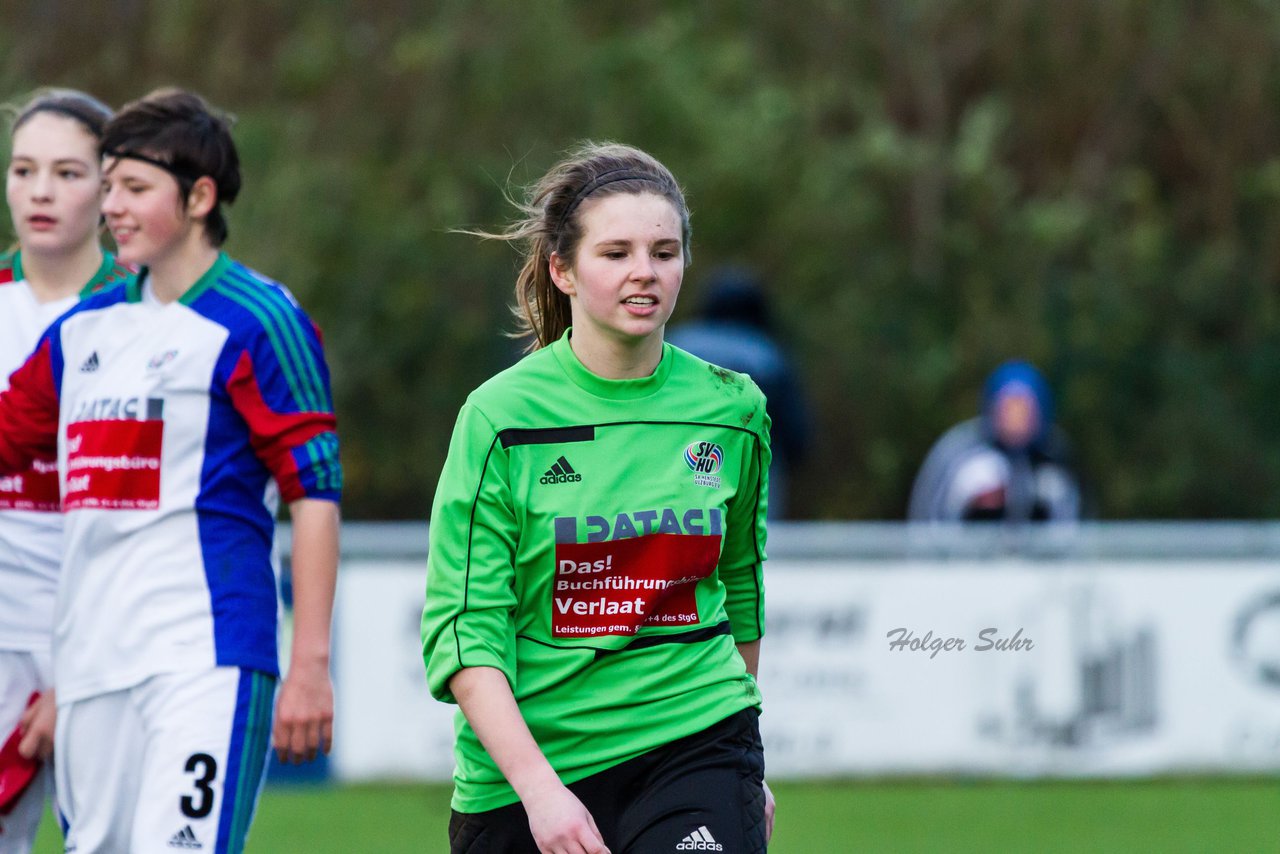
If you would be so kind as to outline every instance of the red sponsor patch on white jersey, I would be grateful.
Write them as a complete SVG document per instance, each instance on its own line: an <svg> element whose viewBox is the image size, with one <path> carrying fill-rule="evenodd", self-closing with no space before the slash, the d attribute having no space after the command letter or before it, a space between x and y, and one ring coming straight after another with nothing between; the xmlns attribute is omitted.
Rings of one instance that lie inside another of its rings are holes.
<svg viewBox="0 0 1280 854"><path fill-rule="evenodd" d="M719 558L721 536L654 534L594 543L560 543L556 545L556 570L552 586L552 636L562 638L608 635L634 635L641 626L693 626L699 622L695 591L698 582L712 573Z"/></svg>
<svg viewBox="0 0 1280 854"><path fill-rule="evenodd" d="M71 510L79 508L137 510L159 508L163 420L152 420L112 420L79 422L69 426L67 431L68 455L64 509Z"/></svg>
<svg viewBox="0 0 1280 854"><path fill-rule="evenodd" d="M60 495L56 461L36 461L28 471L16 475L0 478L0 510L13 510L47 512L56 512L60 510Z"/></svg>

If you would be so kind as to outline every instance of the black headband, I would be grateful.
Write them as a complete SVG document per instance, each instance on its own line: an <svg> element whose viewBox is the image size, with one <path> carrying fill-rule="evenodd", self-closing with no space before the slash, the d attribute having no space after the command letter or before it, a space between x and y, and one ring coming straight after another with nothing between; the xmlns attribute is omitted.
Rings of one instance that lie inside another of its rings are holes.
<svg viewBox="0 0 1280 854"><path fill-rule="evenodd" d="M644 180L656 183L655 177L648 173L629 168L619 168L604 172L580 189L565 209L558 221L554 234L559 235L570 217L583 201L598 189L612 183L629 180Z"/></svg>
<svg viewBox="0 0 1280 854"><path fill-rule="evenodd" d="M194 182L204 175L193 169L162 161L147 155L131 151L122 151L114 149L107 149L102 152L103 156L119 159L132 159L147 163L162 169L177 178Z"/></svg>

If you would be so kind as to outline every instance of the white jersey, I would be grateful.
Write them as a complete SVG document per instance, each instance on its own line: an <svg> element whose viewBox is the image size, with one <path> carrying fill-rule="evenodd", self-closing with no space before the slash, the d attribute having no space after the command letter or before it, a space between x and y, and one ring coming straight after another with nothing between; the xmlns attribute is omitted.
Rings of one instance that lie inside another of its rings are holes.
<svg viewBox="0 0 1280 854"><path fill-rule="evenodd" d="M66 521L65 552L55 614L54 676L61 703L129 687L157 674L231 665L278 675L276 640L278 602L272 543L278 497L338 500L341 481L329 380L317 331L284 288L222 255L214 265L180 300L162 305L137 278L84 300L50 327L0 399L0 471L56 446Z"/></svg>
<svg viewBox="0 0 1280 854"><path fill-rule="evenodd" d="M0 649L49 653L59 566L62 554L62 521L56 460L51 456L37 460L25 471L0 478ZM47 327L76 303L78 296L41 304L23 276L20 253L0 258L0 393L8 387L10 374L24 362ZM127 272L108 255L85 289L86 293L105 287L108 282L122 278Z"/></svg>

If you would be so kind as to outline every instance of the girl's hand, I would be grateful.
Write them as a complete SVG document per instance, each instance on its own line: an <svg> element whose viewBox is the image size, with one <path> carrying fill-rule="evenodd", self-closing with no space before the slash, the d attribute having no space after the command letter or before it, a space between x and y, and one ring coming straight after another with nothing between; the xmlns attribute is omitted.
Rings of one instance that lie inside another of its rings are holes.
<svg viewBox="0 0 1280 854"><path fill-rule="evenodd" d="M541 854L610 854L590 813L576 796L566 787L561 784L557 784L525 802L524 806L529 817L531 831Z"/></svg>
<svg viewBox="0 0 1280 854"><path fill-rule="evenodd" d="M20 755L28 759L48 760L52 755L54 747L54 735L56 719L56 705L54 692L50 690L42 694L26 708L19 720L19 727L22 734L18 747Z"/></svg>

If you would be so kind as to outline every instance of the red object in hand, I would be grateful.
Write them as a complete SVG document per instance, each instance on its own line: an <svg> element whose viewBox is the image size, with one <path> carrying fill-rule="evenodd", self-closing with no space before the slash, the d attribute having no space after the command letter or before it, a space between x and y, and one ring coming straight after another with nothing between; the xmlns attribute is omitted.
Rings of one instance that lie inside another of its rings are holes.
<svg viewBox="0 0 1280 854"><path fill-rule="evenodd" d="M0 749L0 814L8 814L14 807L18 799L28 788L42 764L41 760L34 758L25 758L18 752L18 745L22 737L21 724L14 728ZM33 692L27 703L28 709L40 696L40 692Z"/></svg>

